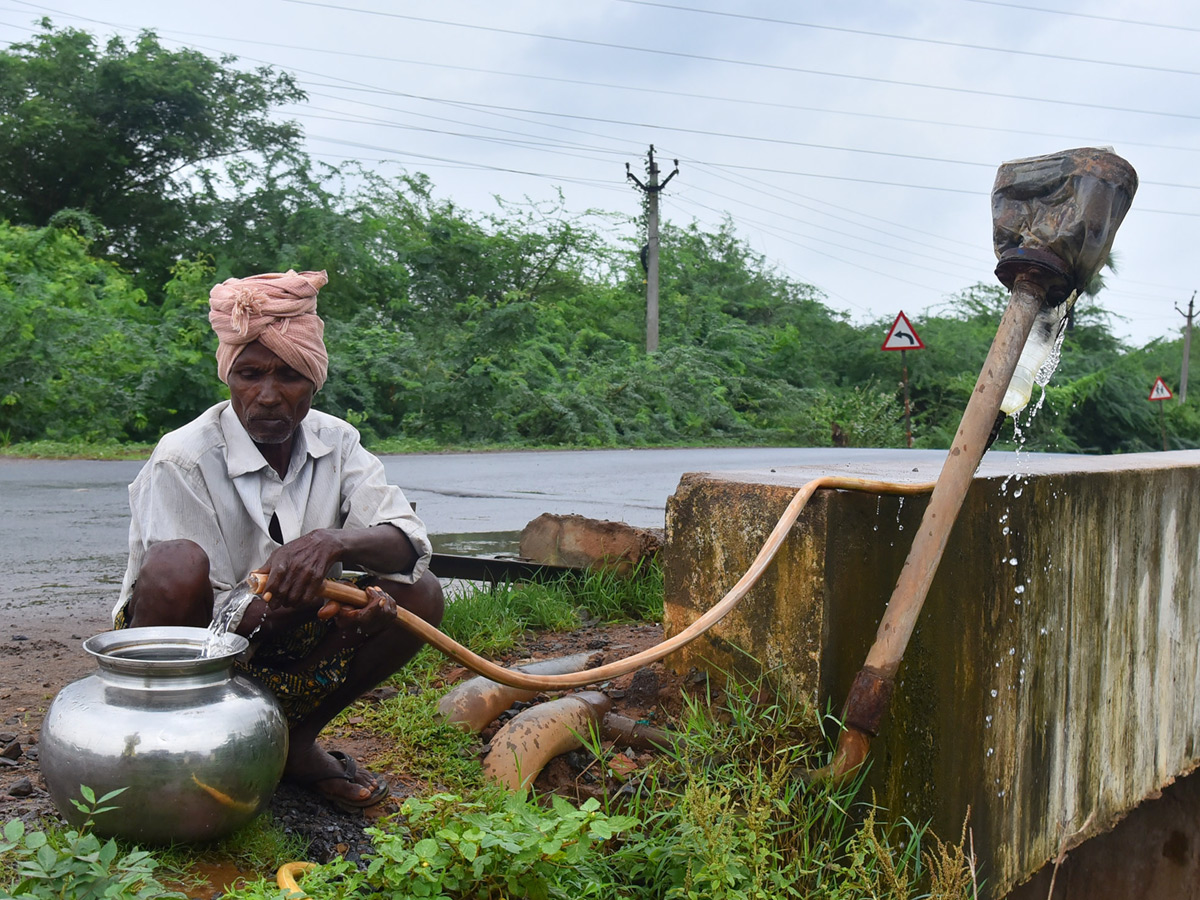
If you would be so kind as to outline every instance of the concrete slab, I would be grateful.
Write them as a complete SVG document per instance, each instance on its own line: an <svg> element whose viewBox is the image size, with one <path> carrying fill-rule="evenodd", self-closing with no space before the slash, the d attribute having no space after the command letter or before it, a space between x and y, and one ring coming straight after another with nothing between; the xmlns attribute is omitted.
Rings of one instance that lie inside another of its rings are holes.
<svg viewBox="0 0 1200 900"><path fill-rule="evenodd" d="M1035 874L1064 848L1105 832L1145 800L1200 764L1200 661L1200 503L1200 451L1103 457L989 453L966 499L902 666L890 714L873 746L869 785L890 815L931 822L940 835L957 836L968 809L991 896L1000 897ZM701 667L754 674L765 671L781 688L837 709L867 652L924 508L924 499L822 490L813 498L762 581L707 640L695 643L672 660L678 668ZM721 597L748 566L797 487L819 474L840 474L911 482L935 479L944 455L904 451L858 458L850 451L831 451L829 463L751 472L684 475L667 508L666 580L668 633L676 633Z"/></svg>

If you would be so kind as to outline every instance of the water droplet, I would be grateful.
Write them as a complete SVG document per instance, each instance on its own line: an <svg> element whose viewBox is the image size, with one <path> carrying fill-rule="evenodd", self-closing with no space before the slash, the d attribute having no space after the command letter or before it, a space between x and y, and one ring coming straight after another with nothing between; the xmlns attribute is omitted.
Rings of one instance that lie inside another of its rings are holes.
<svg viewBox="0 0 1200 900"><path fill-rule="evenodd" d="M990 728L993 720L993 716L989 714L989 715L985 716L985 724L987 728Z"/></svg>
<svg viewBox="0 0 1200 900"><path fill-rule="evenodd" d="M1008 655L1011 656L1015 655L1015 647L1010 647L1008 651Z"/></svg>
<svg viewBox="0 0 1200 900"><path fill-rule="evenodd" d="M1002 530L1002 534L1006 536L1009 534L1011 530L1009 526L1005 526Z"/></svg>
<svg viewBox="0 0 1200 900"><path fill-rule="evenodd" d="M990 691L990 694L992 698L996 698L998 696L998 692L995 688Z"/></svg>
<svg viewBox="0 0 1200 900"><path fill-rule="evenodd" d="M1019 585L1015 587L1015 593L1019 594L1023 594L1026 589L1024 585Z"/></svg>
<svg viewBox="0 0 1200 900"><path fill-rule="evenodd" d="M1023 494L1023 488L1018 487L1014 492L1014 497L1019 498Z"/></svg>
<svg viewBox="0 0 1200 900"><path fill-rule="evenodd" d="M1014 557L1009 560L1009 565L1016 567L1019 563L1018 558Z"/></svg>
<svg viewBox="0 0 1200 900"><path fill-rule="evenodd" d="M994 755L994 748L989 747L986 753L987 757L990 757Z"/></svg>

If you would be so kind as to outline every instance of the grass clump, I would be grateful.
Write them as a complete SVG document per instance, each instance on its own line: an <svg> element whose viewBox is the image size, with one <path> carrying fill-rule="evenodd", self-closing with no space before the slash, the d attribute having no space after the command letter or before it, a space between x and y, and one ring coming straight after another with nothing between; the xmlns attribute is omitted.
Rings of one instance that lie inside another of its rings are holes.
<svg viewBox="0 0 1200 900"><path fill-rule="evenodd" d="M828 762L829 749L812 708L771 697L761 684L731 682L719 704L711 697L687 700L680 736L661 766L643 777L638 811L644 827L617 852L635 895L646 900L809 898L816 900L912 900L917 897L955 900L969 896L953 878L952 854L941 844L941 858L948 859L935 886L921 853L925 832L907 822L881 825L874 806L857 800L863 777L842 785L807 775Z"/></svg>

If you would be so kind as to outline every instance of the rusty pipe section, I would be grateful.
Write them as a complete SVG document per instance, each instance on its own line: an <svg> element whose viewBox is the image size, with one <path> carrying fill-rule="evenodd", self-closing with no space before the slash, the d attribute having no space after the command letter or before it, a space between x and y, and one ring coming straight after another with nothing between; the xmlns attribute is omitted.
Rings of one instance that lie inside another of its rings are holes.
<svg viewBox="0 0 1200 900"><path fill-rule="evenodd" d="M623 747L644 751L663 751L679 744L681 738L666 731L609 711L601 721L600 734L601 738Z"/></svg>
<svg viewBox="0 0 1200 900"><path fill-rule="evenodd" d="M524 710L501 728L491 740L489 752L483 763L483 771L486 778L511 791L523 791L530 785L548 762L556 756L582 746L584 738L597 728L603 718L611 709L611 700L601 692L589 691L570 695Z"/></svg>
<svg viewBox="0 0 1200 900"><path fill-rule="evenodd" d="M537 690L505 685L480 675L458 685L439 700L438 711L444 720L469 733L478 733L516 702L530 700L538 694ZM603 654L593 651L579 653L563 657L535 662L515 667L514 671L541 676L577 673L594 666Z"/></svg>

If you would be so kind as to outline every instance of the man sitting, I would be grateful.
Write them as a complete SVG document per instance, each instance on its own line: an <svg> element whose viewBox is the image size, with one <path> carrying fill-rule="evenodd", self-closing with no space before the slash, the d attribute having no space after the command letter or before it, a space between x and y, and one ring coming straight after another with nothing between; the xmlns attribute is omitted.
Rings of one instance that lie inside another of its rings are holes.
<svg viewBox="0 0 1200 900"><path fill-rule="evenodd" d="M436 626L444 613L441 587L428 568L431 550L426 530L398 487L387 484L382 462L362 448L357 432L348 423L310 408L314 396L326 379L328 359L315 303L325 272L291 272L228 280L211 290L209 319L218 337L217 374L229 387L230 397L163 438L130 487L130 557L113 624L118 628L167 625L207 627L235 586L255 571L268 573L263 595L230 610L230 629L251 639L250 659L236 663L241 671L263 682L279 699L289 723L289 750L283 777L309 785L344 809L366 808L388 797L388 786L339 751L327 752L316 743L320 731L341 709L403 667L423 643L397 622L397 603ZM339 576L342 566L371 573L358 583L366 588L371 603L359 610L326 605L319 593L324 578Z"/></svg>

